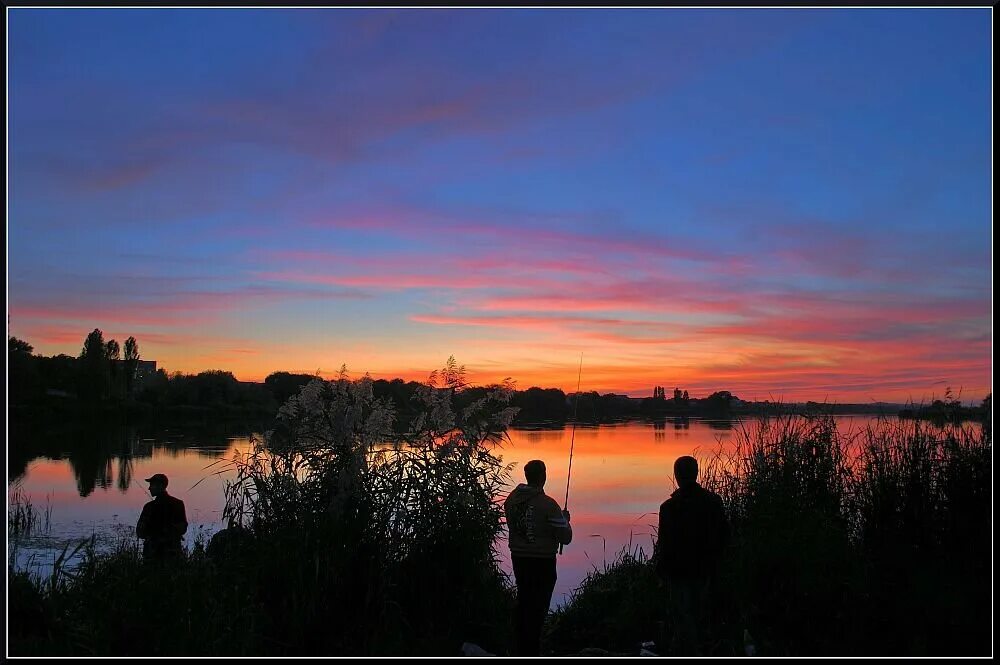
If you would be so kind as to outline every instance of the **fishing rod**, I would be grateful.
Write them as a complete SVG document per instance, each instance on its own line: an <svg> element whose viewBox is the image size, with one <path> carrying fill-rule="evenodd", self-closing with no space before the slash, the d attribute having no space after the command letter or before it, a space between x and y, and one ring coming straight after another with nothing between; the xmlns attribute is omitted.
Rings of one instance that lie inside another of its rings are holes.
<svg viewBox="0 0 1000 665"><path fill-rule="evenodd" d="M580 383L582 376L582 367L583 353L581 353L580 365L578 375L578 385L574 402L574 409L573 422L571 434L571 446L569 458L569 465L567 479L566 492L564 502L564 511L568 510L568 499L570 484L575 438L575 432L579 401L580 387ZM560 542L559 553L562 554L564 545Z"/></svg>

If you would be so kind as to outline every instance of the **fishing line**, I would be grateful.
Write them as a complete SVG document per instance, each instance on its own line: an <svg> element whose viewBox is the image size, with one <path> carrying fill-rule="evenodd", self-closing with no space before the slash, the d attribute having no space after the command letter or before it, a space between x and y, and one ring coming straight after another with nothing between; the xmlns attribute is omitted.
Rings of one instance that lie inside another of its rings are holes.
<svg viewBox="0 0 1000 665"><path fill-rule="evenodd" d="M582 372L583 353L581 353L580 365L578 375L578 384L574 402L574 408L573 423L571 433L571 446L569 458L569 465L568 469L566 491L564 501L564 511L568 510L568 500L570 485L575 438L575 432L577 420ZM559 553L562 554L564 545L560 544Z"/></svg>

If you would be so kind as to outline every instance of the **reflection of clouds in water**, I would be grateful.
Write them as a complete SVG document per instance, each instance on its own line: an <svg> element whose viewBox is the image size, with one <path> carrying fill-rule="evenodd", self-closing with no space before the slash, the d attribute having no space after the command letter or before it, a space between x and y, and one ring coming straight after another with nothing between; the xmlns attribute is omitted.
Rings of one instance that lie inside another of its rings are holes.
<svg viewBox="0 0 1000 665"><path fill-rule="evenodd" d="M19 477L23 490L40 505L46 495L52 495L52 522L49 534L17 543L16 560L19 567L34 555L34 565L51 571L52 562L68 541L97 535L97 549L112 547L119 532L134 539L134 524L143 505L150 499L142 479L160 471L170 478L169 492L184 500L190 525L184 543L190 549L199 538L206 541L223 526L224 484L230 472L215 475L238 449L244 453L251 448L249 433L241 436L170 432L168 438L116 431L117 439L85 438L96 448L71 450L74 435L43 435L28 448L23 433L12 437L8 452L9 469L24 469ZM584 536L597 533L606 540L608 560L631 541L650 555L658 505L673 491L672 466L677 457L692 453L701 460L733 441L736 424L690 420L678 430L676 421L636 422L599 427L576 428L572 484L569 502L576 537L558 560L558 580L552 603L557 604L580 583L593 563L604 562L603 542ZM517 429L510 429L510 441L497 451L505 462L517 464L509 479L512 486L523 481L523 464L530 459L543 459L547 467L546 492L561 504L564 498L571 429ZM511 573L506 539L497 543L505 571ZM845 426L863 427L871 420L859 417ZM79 491L80 484L92 487L85 495Z"/></svg>
<svg viewBox="0 0 1000 665"><path fill-rule="evenodd" d="M518 439L523 442L530 444L562 439L562 431L542 430L518 430Z"/></svg>
<svg viewBox="0 0 1000 665"><path fill-rule="evenodd" d="M44 579L51 576L56 560L63 556L62 566L72 571L82 562L88 548L92 546L95 553L108 553L114 551L123 541L135 544L141 548L141 542L136 538L134 524L122 523L115 514L110 520L59 522L53 522L48 533L9 539L10 554L9 561L16 570L24 571ZM189 526L184 538L184 547L190 551L199 541L206 546L213 535L223 527L220 521L222 510L196 510L188 514Z"/></svg>
<svg viewBox="0 0 1000 665"><path fill-rule="evenodd" d="M48 532L11 541L10 564L46 576L51 574L53 563L66 547L69 554L81 541L94 538L94 549L99 552L110 551L123 538L135 543L134 526L143 505L151 499L143 479L157 472L166 473L170 479L169 492L184 500L189 523L184 542L189 549L200 539L206 542L222 525L224 476L212 475L215 469L207 468L211 462L229 456L235 448L249 448L249 432L240 435L203 433L193 430L181 437L175 432L140 436L134 429L114 426L106 428L87 426L55 427L33 430L22 425L12 426L8 449L9 482L21 482L27 496L34 498L36 510L44 510L45 505L37 505L41 497L51 496L52 516Z"/></svg>
<svg viewBox="0 0 1000 665"><path fill-rule="evenodd" d="M53 521L48 532L25 537L11 538L9 544L11 554L10 560L15 568L44 578L51 576L56 560L62 557L61 566L71 570L80 564L88 548L93 547L94 552L103 553L112 551L122 539L134 538L134 529L114 519L90 522L79 521L61 522Z"/></svg>

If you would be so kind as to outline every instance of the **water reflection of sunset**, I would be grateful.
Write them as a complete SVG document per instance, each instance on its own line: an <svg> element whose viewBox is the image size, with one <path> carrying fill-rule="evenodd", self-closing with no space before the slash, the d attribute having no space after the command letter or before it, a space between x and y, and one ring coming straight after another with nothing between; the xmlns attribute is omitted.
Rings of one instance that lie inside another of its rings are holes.
<svg viewBox="0 0 1000 665"><path fill-rule="evenodd" d="M557 605L579 584L588 569L601 566L631 541L651 554L659 504L673 491L672 466L677 457L691 454L703 461L733 440L733 424L724 421L710 422L693 419L682 422L638 422L578 427L575 434L573 472L569 503L575 537L558 561L559 576L552 602ZM209 466L216 460L230 460L236 451L247 452L251 445L248 437L231 438L223 445L217 437L209 442L193 432L183 439L188 447L145 439L125 466L120 456L81 466L71 454L57 460L40 457L30 461L18 482L37 507L44 509L47 495L52 505L53 534L78 537L132 527L144 503L149 500L143 479L155 473L165 473L170 479L169 492L185 501L190 525L186 539L190 547L200 529L208 533L220 528L224 484L230 473L215 474L221 465ZM511 429L510 440L497 450L505 463L514 463L510 486L523 481L523 464L532 459L543 459L547 468L546 493L563 504L572 428L560 429ZM870 417L836 417L842 431L852 431L872 421ZM505 539L497 544L506 570L511 572ZM79 475L96 467L101 471L98 481L83 479ZM124 467L130 470L124 485L119 474ZM95 487L85 496L81 496L80 486Z"/></svg>

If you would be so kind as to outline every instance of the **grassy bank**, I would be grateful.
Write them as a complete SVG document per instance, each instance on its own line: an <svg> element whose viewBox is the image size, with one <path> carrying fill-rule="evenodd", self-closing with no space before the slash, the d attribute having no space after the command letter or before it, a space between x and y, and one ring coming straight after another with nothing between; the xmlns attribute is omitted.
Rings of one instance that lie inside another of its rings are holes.
<svg viewBox="0 0 1000 665"><path fill-rule="evenodd" d="M350 563L335 554L324 556L311 546L304 553L275 541L253 544L245 555L218 558L198 547L174 566L146 566L135 544L123 541L112 554L86 555L83 564L71 572L57 568L47 580L32 579L23 573L8 573L10 654L15 655L208 656L458 654L462 641L471 640L501 650L509 641L507 621L512 600L504 579L460 563L443 578L431 568L415 571L415 566L429 567L433 562L412 560L393 570L373 571L360 550ZM464 589L475 589L475 595L464 596Z"/></svg>
<svg viewBox="0 0 1000 665"><path fill-rule="evenodd" d="M225 538L200 544L174 567L145 566L133 540L123 540L111 554L88 553L75 571L58 565L45 581L9 572L9 653L23 655L456 655L466 640L497 654L508 653L513 642L510 621L514 593L496 562L502 519L496 501L507 472L491 452L510 421L509 390L499 385L475 401L455 399L462 391L461 376L446 371L438 386L422 391L408 447L381 446L393 424L393 410L363 381L317 382L283 407L278 428L247 455L229 461L234 480L227 487ZM702 460L702 482L722 495L734 531L703 636L706 655L743 655L746 630L760 655L984 655L990 651L991 430L939 428L917 421L887 421L857 432L838 431L833 418L780 417L735 431L735 448ZM610 564L592 572L566 605L549 617L542 652L573 655L589 648L635 656L644 641L656 641L655 652L668 656L674 621L666 613L666 592L641 548L629 546ZM20 502L13 521L25 530L41 520Z"/></svg>
<svg viewBox="0 0 1000 665"><path fill-rule="evenodd" d="M56 566L50 579L41 580L10 572L10 653L20 655L458 655L465 640L502 654L510 643L511 588L498 563L496 540L502 528L500 507L494 502L509 473L493 453L512 417L509 386L496 386L457 412L452 407L465 388L462 369L451 363L418 393L417 421L407 434L404 446L387 447L395 417L391 403L374 395L370 379L315 381L281 407L277 426L247 454L229 460L225 515L230 527L174 564L161 566L144 562L132 539L123 540L112 554L87 553L82 564L72 571Z"/></svg>
<svg viewBox="0 0 1000 665"><path fill-rule="evenodd" d="M714 595L709 624L703 628L705 655L743 655L745 629L761 655L989 655L991 648L991 441L989 429L955 428L945 430L917 421L885 421L858 432L839 432L832 418L780 417L737 432L735 450L703 461L703 483L722 495L734 533ZM591 573L568 604L550 618L547 644L551 653L573 653L586 646L634 654L642 640L656 640L661 654L667 654L673 626L665 610L667 593L641 551L623 551L609 567Z"/></svg>

